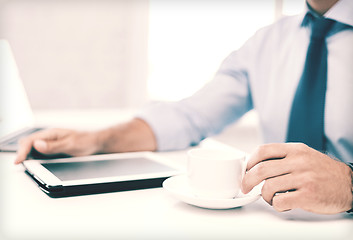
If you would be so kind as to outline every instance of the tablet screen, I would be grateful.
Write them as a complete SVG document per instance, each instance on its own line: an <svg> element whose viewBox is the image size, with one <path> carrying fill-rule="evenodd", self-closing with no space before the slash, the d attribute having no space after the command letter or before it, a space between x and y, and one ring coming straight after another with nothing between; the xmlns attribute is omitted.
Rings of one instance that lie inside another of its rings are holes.
<svg viewBox="0 0 353 240"><path fill-rule="evenodd" d="M128 158L126 159L104 160L96 161L72 162L50 163L42 163L42 166L51 172L58 178L62 181L78 180L85 179L108 177L122 176L140 174L159 173L157 172L171 171L176 170L172 168L147 158Z"/></svg>

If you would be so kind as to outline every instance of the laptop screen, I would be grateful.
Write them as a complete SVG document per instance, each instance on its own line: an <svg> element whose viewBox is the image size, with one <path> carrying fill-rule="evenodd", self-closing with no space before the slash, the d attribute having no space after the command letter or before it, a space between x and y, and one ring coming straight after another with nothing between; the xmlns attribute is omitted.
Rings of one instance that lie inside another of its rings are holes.
<svg viewBox="0 0 353 240"><path fill-rule="evenodd" d="M0 39L0 138L19 130L25 127L32 125L34 120L31 108L22 82L19 73L14 57L9 44L6 40Z"/></svg>

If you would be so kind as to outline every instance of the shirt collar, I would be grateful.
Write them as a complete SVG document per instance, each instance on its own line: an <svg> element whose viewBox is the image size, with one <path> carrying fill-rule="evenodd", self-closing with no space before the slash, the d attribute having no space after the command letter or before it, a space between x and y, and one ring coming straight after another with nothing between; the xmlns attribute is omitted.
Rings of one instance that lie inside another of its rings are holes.
<svg viewBox="0 0 353 240"><path fill-rule="evenodd" d="M332 19L350 26L351 27L353 27L353 1L351 0L340 0L329 10L325 13L324 17Z"/></svg>
<svg viewBox="0 0 353 240"><path fill-rule="evenodd" d="M342 23L351 27L353 27L353 1L351 0L339 0L334 6L325 13L323 17L334 20L338 22ZM305 27L309 25L312 19L316 17L322 17L316 13L308 4L306 1L303 19L301 26Z"/></svg>

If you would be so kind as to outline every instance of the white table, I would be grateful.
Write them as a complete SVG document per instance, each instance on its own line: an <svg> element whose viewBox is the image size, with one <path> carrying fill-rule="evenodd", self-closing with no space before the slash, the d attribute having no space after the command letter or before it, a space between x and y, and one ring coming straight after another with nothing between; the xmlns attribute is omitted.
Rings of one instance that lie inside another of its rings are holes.
<svg viewBox="0 0 353 240"><path fill-rule="evenodd" d="M306 213L298 210L285 213L278 213L274 210L261 199L253 203L241 208L226 210L208 210L188 205L172 197L161 188L55 199L50 198L38 189L36 185L23 171L23 167L13 165L15 154L9 153L0 153L0 225L0 239L71 239L100 239L218 239L348 239L353 239L353 217L346 214L341 214L330 216L324 216ZM106 110L97 111L43 111L36 114L40 123L50 123L57 126L74 127L82 127L82 123L88 128L97 128L115 123L127 118L131 112L125 112ZM249 151L261 142L255 120L251 117L237 125L231 127L214 139L236 146L245 151ZM173 161L183 166L186 160L185 151L158 153L169 161ZM206 146L215 144L212 140L203 142Z"/></svg>

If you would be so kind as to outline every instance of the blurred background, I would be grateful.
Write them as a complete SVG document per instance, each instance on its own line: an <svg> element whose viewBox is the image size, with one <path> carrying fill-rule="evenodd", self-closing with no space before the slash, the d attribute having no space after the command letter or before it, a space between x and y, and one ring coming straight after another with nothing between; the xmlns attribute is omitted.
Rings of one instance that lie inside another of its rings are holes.
<svg viewBox="0 0 353 240"><path fill-rule="evenodd" d="M282 16L300 13L304 7L304 0L160 0L5 0L0 2L0 38L6 38L12 47L23 82L33 109L139 108L151 101L165 100L172 101L189 96L211 79L222 61L230 52L239 48L257 29L270 24Z"/></svg>

